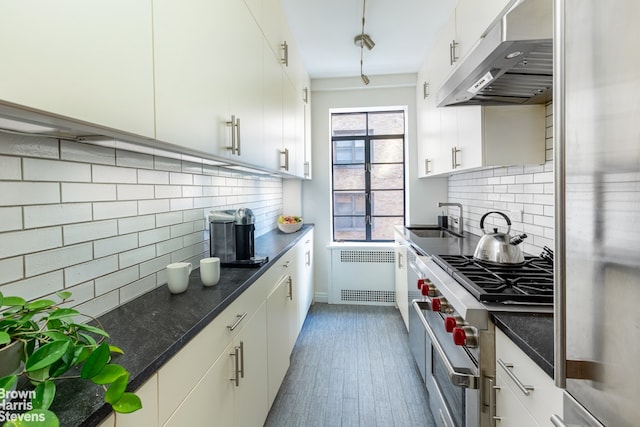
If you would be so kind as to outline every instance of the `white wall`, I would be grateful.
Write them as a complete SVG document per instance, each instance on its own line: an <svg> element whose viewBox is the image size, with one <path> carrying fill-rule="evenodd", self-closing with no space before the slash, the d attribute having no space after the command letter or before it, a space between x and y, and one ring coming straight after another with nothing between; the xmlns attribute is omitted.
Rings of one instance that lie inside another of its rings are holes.
<svg viewBox="0 0 640 427"><path fill-rule="evenodd" d="M313 80L311 86L313 180L303 182L302 195L302 206L304 221L315 223L315 292L317 301L326 301L328 289L331 260L327 247L331 242L331 196L330 192L331 172L331 155L329 110L335 108L364 108L390 106L408 106L407 128L409 132L407 137L409 166L407 200L412 202L408 207L407 223L435 223L438 212L437 202L446 200L447 191L446 178L427 180L417 180L416 121L415 111L416 95L416 74L387 76L371 76L371 84L365 87L359 78L327 79Z"/></svg>
<svg viewBox="0 0 640 427"><path fill-rule="evenodd" d="M251 175L208 165L191 156L188 161L172 158L40 137L24 137L0 133L0 273L0 293L34 299L65 289L73 293L74 304L87 314L101 314L166 282L165 266L172 262L187 260L195 262L209 254L209 236L206 216L211 209L251 208L256 216L256 234L260 235L274 228L276 218L282 211L282 178L265 175Z"/></svg>

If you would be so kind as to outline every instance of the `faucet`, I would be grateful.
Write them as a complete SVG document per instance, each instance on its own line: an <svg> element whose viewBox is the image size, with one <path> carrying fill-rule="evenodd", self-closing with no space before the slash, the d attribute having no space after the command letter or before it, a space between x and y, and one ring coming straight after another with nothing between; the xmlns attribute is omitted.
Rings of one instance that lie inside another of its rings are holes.
<svg viewBox="0 0 640 427"><path fill-rule="evenodd" d="M438 207L449 206L455 206L459 208L460 213L458 223L458 233L462 236L464 232L463 217L463 209L462 204L458 203L442 202L438 202Z"/></svg>

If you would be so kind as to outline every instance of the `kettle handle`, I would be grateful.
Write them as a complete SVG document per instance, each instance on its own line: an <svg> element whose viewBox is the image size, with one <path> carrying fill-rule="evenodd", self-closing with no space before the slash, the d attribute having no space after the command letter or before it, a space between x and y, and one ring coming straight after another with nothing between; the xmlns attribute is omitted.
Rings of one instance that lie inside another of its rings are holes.
<svg viewBox="0 0 640 427"><path fill-rule="evenodd" d="M511 222L508 216L505 214L501 212L497 211L490 211L485 214L481 217L480 226L480 227L486 235L487 234L485 230L484 229L484 221L487 216L494 213L500 215L505 219L508 226L508 228L506 234L509 234L511 227Z"/></svg>

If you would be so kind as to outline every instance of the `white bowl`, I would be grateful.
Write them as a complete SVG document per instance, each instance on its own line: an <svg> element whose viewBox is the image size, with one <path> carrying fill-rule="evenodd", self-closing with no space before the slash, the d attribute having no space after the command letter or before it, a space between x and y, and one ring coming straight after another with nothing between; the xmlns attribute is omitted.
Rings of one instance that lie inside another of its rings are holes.
<svg viewBox="0 0 640 427"><path fill-rule="evenodd" d="M277 224L280 231L284 232L285 233L292 233L297 231L302 227L303 223L304 222L297 222L299 223L287 224L283 223L279 223Z"/></svg>

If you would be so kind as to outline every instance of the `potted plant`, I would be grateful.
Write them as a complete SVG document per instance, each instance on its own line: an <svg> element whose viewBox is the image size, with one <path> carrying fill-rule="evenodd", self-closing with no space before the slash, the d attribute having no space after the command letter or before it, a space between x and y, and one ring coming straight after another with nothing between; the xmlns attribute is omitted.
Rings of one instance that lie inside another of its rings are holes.
<svg viewBox="0 0 640 427"><path fill-rule="evenodd" d="M71 292L57 292L61 302L57 303L50 299L41 299L29 302L20 297L0 295L0 414L7 425L31 425L28 421L37 421L32 425L45 426L59 426L59 419L49 408L54 399L56 391L55 379L80 378L101 385L105 391L104 399L116 412L129 413L141 409L141 401L137 395L125 391L129 380L129 372L123 367L111 362L111 354L121 354L122 350L107 343L109 336L95 318L81 314L78 310L59 306L71 297ZM14 390L20 377L24 378L35 388L20 394ZM28 396L30 401L13 404L6 398L17 396L23 399ZM93 319L98 326L75 321L83 318ZM18 409L21 414L11 413L11 408Z"/></svg>

